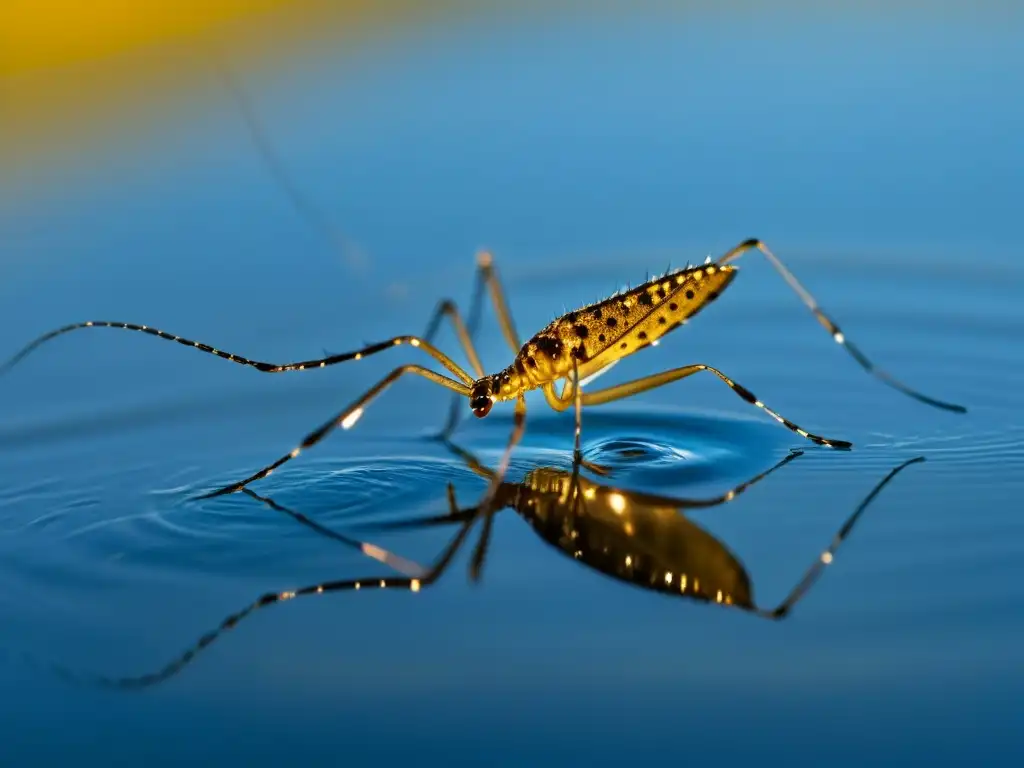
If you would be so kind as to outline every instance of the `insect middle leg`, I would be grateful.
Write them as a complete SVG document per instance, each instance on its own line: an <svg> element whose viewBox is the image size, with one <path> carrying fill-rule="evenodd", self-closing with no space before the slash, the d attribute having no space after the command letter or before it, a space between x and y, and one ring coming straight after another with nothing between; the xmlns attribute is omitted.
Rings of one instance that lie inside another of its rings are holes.
<svg viewBox="0 0 1024 768"><path fill-rule="evenodd" d="M747 389L717 369L703 364L696 364L673 369L593 392L583 392L580 396L583 406L592 406L610 402L632 396L682 379L703 371L708 371L726 384L744 400L765 411L777 421L801 436L815 443L837 449L848 449L853 446L851 442L821 437L809 432L779 414L757 398ZM556 410L565 410L574 402L562 394L555 393L552 384L543 389L547 402ZM569 393L575 399L574 387Z"/></svg>
<svg viewBox="0 0 1024 768"><path fill-rule="evenodd" d="M832 319L826 315L813 297L763 242L757 239L748 239L732 249L719 259L717 265L723 266L737 259L745 253L753 249L759 250L810 310L819 322L839 345L844 347L863 369L894 388L919 401L942 409L965 414L966 408L960 405L945 402L925 395L905 385L890 374L874 365L846 336Z"/></svg>

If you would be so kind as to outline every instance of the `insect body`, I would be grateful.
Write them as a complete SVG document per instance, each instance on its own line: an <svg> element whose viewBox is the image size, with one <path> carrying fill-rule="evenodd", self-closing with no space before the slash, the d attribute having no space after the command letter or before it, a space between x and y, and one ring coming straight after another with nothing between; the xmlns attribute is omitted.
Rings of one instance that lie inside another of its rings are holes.
<svg viewBox="0 0 1024 768"><path fill-rule="evenodd" d="M472 411L479 418L487 415L496 401L515 401L514 426L483 504L484 530L473 562L482 563L496 493L506 471L512 451L525 432L526 392L540 388L549 406L559 412L576 405L576 453L578 457L582 408L619 400L706 371L717 377L747 402L763 410L792 431L817 444L842 449L851 447L850 442L813 435L768 407L749 390L719 370L705 364L684 365L603 389L582 391L588 382L623 358L651 345L713 301L738 274L731 262L752 249L762 253L839 345L845 348L862 368L891 386L926 404L961 413L967 409L917 393L874 365L820 308L815 300L763 242L752 238L739 244L713 263L674 271L595 304L564 314L523 344L519 340L489 253L480 254L471 320L476 317L484 286L488 289L504 336L515 356L511 365L496 374L486 375L472 341L472 334L452 301L440 302L423 337L402 335L350 352L299 362L281 364L253 360L146 326L112 322L85 322L59 328L33 341L0 369L4 373L47 340L86 327L103 327L145 332L268 373L308 370L362 359L399 346L411 346L426 352L452 375L445 375L416 364L399 365L348 407L308 434L296 448L247 478L204 495L210 497L241 490L317 444L336 428L352 428L373 400L405 374L416 374L467 398ZM445 317L451 322L473 370L473 376L431 343L432 336ZM442 434L446 437L455 425L454 410Z"/></svg>
<svg viewBox="0 0 1024 768"><path fill-rule="evenodd" d="M542 388L551 400L555 383L576 374L581 381L593 376L630 354L657 343L660 338L681 325L719 295L736 275L735 268L708 264L701 267L683 269L662 276L612 297L568 313L556 319L530 339L518 352L512 365L501 372L475 383L470 396L473 413L480 417L486 416L493 402L512 400L529 390Z"/></svg>

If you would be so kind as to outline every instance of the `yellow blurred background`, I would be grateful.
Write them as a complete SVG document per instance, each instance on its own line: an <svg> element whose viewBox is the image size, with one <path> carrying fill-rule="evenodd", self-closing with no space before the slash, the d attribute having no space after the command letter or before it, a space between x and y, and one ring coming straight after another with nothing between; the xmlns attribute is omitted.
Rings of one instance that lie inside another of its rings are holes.
<svg viewBox="0 0 1024 768"><path fill-rule="evenodd" d="M198 77L211 77L213 53L253 63L305 51L329 41L330 45L362 43L455 10L493 8L495 4L460 3L456 0L166 0L5 0L0 5L0 167L4 167L2 185L34 180L47 170L130 138L150 121L172 120Z"/></svg>

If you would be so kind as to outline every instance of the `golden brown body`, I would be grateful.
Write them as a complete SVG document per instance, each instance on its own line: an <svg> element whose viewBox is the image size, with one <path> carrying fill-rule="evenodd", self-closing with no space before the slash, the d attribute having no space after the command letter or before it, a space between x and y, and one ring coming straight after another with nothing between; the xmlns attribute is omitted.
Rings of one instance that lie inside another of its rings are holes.
<svg viewBox="0 0 1024 768"><path fill-rule="evenodd" d="M735 267L708 264L675 271L601 301L570 312L554 320L524 344L509 367L488 378L491 401L513 400L525 392L550 385L571 375L575 364L580 380L593 375L624 357L657 342L663 336L677 328L719 296L737 274Z"/></svg>

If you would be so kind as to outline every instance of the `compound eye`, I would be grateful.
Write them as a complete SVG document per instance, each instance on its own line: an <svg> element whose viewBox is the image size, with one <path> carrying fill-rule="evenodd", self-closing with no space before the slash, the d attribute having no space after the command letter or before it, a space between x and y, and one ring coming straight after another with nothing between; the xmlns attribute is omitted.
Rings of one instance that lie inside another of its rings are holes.
<svg viewBox="0 0 1024 768"><path fill-rule="evenodd" d="M487 416L491 409L493 403L489 396L481 396L473 399L470 403L473 413L476 417L481 418Z"/></svg>

